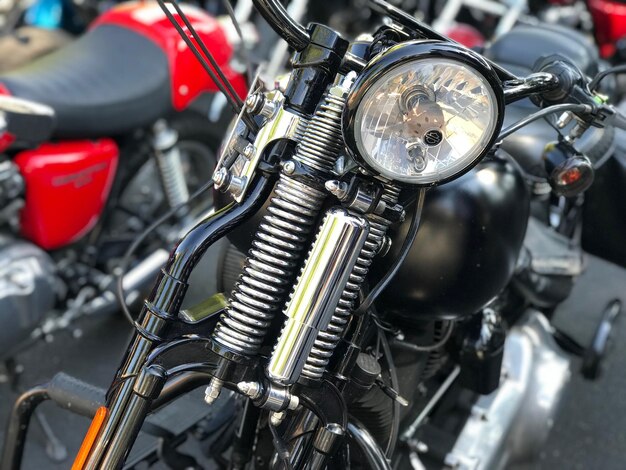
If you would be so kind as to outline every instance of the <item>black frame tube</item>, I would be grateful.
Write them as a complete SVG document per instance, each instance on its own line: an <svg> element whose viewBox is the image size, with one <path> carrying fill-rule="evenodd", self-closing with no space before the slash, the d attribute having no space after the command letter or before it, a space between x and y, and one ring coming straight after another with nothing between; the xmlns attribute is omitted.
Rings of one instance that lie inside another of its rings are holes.
<svg viewBox="0 0 626 470"><path fill-rule="evenodd" d="M289 45L297 51L303 50L310 42L310 36L307 31L302 25L291 18L282 4L277 0L254 0L253 2L256 8L278 35L282 37Z"/></svg>
<svg viewBox="0 0 626 470"><path fill-rule="evenodd" d="M133 410L129 402L133 394L134 377L140 372L145 360L155 345L162 342L162 336L174 321L186 292L189 275L202 256L211 245L257 212L267 199L271 186L269 178L263 174L257 181L248 198L240 205L231 204L219 212L196 225L178 244L171 254L168 262L162 271L149 298L145 302L140 321L136 325L136 332L123 362L111 387L107 398L108 412L107 416L86 463L85 469L98 469L112 439L126 415L131 415L141 422L144 410ZM129 449L124 449L123 456Z"/></svg>

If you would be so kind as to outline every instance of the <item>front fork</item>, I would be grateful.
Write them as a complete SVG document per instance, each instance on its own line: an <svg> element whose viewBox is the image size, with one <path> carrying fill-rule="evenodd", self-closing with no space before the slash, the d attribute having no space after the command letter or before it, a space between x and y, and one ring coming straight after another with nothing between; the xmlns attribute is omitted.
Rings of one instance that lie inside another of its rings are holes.
<svg viewBox="0 0 626 470"><path fill-rule="evenodd" d="M209 246L259 210L268 198L270 186L266 177L262 175L245 201L239 206L232 206L201 222L186 235L172 253L143 309L128 353L108 394L106 417L95 431L96 437L92 440L85 440L87 458L75 469L116 469L122 465L154 399L169 376L190 368L205 371L213 377L229 377L228 386L235 388L236 384L254 382L259 375L254 362L255 355L236 355L205 338L195 337L175 341L171 334L173 325L181 322L177 315L187 288L187 281L192 270ZM348 43L333 31L321 25L312 25L311 37L315 39L294 58L294 71L286 93L292 108L303 115L313 115L327 88L335 79ZM347 426L342 397L331 383L324 382L322 387L300 395L311 406L325 405L323 393L337 397L329 404L337 408L329 410L331 414L341 416L340 424L343 429ZM190 343L198 361L187 360L182 370L181 359L167 353ZM326 106L340 107L338 102ZM173 358L171 363L163 358ZM314 144L312 151L319 150Z"/></svg>

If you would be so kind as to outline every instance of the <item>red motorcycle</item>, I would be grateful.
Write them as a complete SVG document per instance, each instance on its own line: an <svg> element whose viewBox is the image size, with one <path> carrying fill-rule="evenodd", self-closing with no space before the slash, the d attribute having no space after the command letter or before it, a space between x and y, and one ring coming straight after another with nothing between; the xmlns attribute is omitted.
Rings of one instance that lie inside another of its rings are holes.
<svg viewBox="0 0 626 470"><path fill-rule="evenodd" d="M187 201L191 193L212 173L222 130L224 100L217 98L218 85L208 77L194 55L156 4L129 2L99 17L85 35L71 44L19 70L0 76L0 150L3 154L0 165L0 358L8 358L29 339L38 338L69 324L74 318L86 314L114 310L118 307L113 291L114 269L138 233L165 210ZM187 17L209 48L237 96L246 96L246 76L231 66L235 56L226 31L217 20L197 8L185 6ZM179 224L161 232L122 280L126 293L137 292L147 280L151 280L167 257L166 242L181 229ZM205 210L211 202L205 199L194 210Z"/></svg>

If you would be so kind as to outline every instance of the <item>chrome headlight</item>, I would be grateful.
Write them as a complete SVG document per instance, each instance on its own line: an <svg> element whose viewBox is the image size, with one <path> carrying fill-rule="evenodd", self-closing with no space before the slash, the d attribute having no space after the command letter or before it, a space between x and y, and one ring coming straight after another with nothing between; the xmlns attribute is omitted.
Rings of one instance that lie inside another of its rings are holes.
<svg viewBox="0 0 626 470"><path fill-rule="evenodd" d="M478 162L492 146L502 126L504 101L501 83L493 70L484 59L468 50L453 44L428 41L400 43L373 59L358 78L349 97L344 116L344 136L349 148L359 163L372 171L392 180L421 186L438 184L460 176Z"/></svg>

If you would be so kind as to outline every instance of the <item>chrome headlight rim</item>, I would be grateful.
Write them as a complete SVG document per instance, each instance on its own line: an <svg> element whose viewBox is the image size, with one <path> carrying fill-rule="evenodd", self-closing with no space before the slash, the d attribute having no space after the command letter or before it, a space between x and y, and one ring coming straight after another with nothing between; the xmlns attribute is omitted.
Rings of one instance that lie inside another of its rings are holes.
<svg viewBox="0 0 626 470"><path fill-rule="evenodd" d="M380 54L370 61L358 77L347 100L347 104L343 114L343 132L346 145L351 155L360 167L386 180L391 180L401 185L415 187L427 187L441 185L458 178L472 169L491 151L498 138L504 120L505 102L502 82L493 68L485 59L478 54L460 45L447 42L432 40L416 40L401 43ZM355 127L357 111L361 103L373 86L386 75L391 73L396 68L412 62L417 62L424 59L445 59L454 61L472 69L476 73L483 77L493 92L494 102L497 113L493 133L481 151L462 169L449 176L430 183L420 183L396 176L392 177L379 169L362 155L357 142L357 136Z"/></svg>

